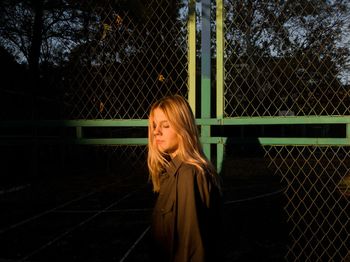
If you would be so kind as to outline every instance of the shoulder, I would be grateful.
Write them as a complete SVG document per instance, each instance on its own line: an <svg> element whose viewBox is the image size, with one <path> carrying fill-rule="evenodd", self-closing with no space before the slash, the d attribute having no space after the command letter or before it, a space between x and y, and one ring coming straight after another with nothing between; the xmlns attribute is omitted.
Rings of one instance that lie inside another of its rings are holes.
<svg viewBox="0 0 350 262"><path fill-rule="evenodd" d="M178 178L178 190L181 196L186 196L190 194L194 196L194 198L200 199L200 202L206 207L210 207L211 203L211 192L213 192L215 185L212 179L212 175L205 168L203 173L199 168L192 164L183 163L179 169Z"/></svg>
<svg viewBox="0 0 350 262"><path fill-rule="evenodd" d="M211 181L210 180L210 176L208 172L205 172L205 168L204 170L203 168L204 172L198 168L200 167L198 167L193 164L183 162L185 163L182 163L178 171L179 178L178 178L181 183L181 181L192 184L194 183L198 185L205 184L206 184Z"/></svg>
<svg viewBox="0 0 350 262"><path fill-rule="evenodd" d="M200 173L200 170L194 165L189 163L183 162L179 168L179 173L181 174L185 174L195 176Z"/></svg>
<svg viewBox="0 0 350 262"><path fill-rule="evenodd" d="M179 176L179 179L195 179L201 176L202 176L202 171L196 166L194 164L183 162L179 168L178 172Z"/></svg>

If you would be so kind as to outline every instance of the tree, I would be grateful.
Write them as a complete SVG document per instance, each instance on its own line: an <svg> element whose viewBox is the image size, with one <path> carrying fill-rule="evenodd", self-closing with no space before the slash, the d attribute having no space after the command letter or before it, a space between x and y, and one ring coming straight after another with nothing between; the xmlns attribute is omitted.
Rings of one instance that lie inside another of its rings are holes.
<svg viewBox="0 0 350 262"><path fill-rule="evenodd" d="M71 1L61 0L13 0L15 1L3 0L0 9L0 45L15 56L17 62L26 65L30 77L25 85L21 85L25 92L31 94L33 117L39 117L45 110L40 110L44 101L38 101L38 97L51 97L58 94L61 87L61 68L67 60L70 50L80 43L81 30L84 19L84 13L79 8L79 4Z"/></svg>
<svg viewBox="0 0 350 262"><path fill-rule="evenodd" d="M80 43L81 29L83 27L84 13L79 9L79 5L71 1L61 0L17 0L13 1L5 0L2 4L0 10L0 20L1 24L0 29L0 44L16 56L18 62L28 64L30 68L36 66L41 62L48 62L54 64L58 64L66 60L71 49L75 46Z"/></svg>
<svg viewBox="0 0 350 262"><path fill-rule="evenodd" d="M108 1L96 2L83 7L91 13L85 27L85 42L75 48L71 54L68 66L70 74L67 86L71 86L69 93L70 101L66 102L71 106L68 111L72 117L105 118L139 118L146 117L149 106L155 99L170 93L179 93L186 94L187 90L186 82L187 74L186 70L187 62L186 57L187 51L186 32L182 29L186 28L186 22L180 16L180 10L184 4L180 1L135 1Z"/></svg>
<svg viewBox="0 0 350 262"><path fill-rule="evenodd" d="M235 1L227 5L226 36L227 46L226 53L228 69L226 74L232 83L227 92L229 99L227 106L228 114L249 115L275 115L284 110L291 111L298 114L320 114L345 113L336 110L336 104L343 103L343 99L336 95L330 96L336 99L330 102L335 105L324 111L330 101L326 98L330 92L336 93L341 90L340 74L347 69L349 56L349 49L342 38L349 13L349 7L346 1L324 1L320 0L300 1L257 1L249 0L247 1Z"/></svg>

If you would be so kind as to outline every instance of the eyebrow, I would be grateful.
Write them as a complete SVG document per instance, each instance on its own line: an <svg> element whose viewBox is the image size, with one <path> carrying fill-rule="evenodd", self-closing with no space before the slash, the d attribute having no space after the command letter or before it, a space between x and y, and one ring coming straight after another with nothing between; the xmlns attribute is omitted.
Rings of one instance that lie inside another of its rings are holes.
<svg viewBox="0 0 350 262"><path fill-rule="evenodd" d="M167 120L163 120L158 123L160 124L162 124L170 121ZM154 120L153 123L154 124L156 124Z"/></svg>

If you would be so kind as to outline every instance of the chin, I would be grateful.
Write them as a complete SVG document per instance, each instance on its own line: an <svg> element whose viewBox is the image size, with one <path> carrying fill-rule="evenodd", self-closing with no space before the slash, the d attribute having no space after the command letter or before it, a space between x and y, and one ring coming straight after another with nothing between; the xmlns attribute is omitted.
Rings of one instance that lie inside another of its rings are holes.
<svg viewBox="0 0 350 262"><path fill-rule="evenodd" d="M162 147L158 147L158 150L163 153L166 153L167 150L166 149Z"/></svg>

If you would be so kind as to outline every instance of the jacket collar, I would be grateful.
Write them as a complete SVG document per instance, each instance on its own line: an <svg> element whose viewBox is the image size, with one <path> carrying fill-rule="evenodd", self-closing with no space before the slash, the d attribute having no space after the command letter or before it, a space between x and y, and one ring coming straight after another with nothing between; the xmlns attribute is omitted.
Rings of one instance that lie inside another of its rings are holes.
<svg viewBox="0 0 350 262"><path fill-rule="evenodd" d="M175 175L180 166L181 166L182 162L178 154L177 156L174 157L176 158L171 159L170 163L169 161L169 165L170 166L166 167L166 170L167 174L171 175Z"/></svg>

